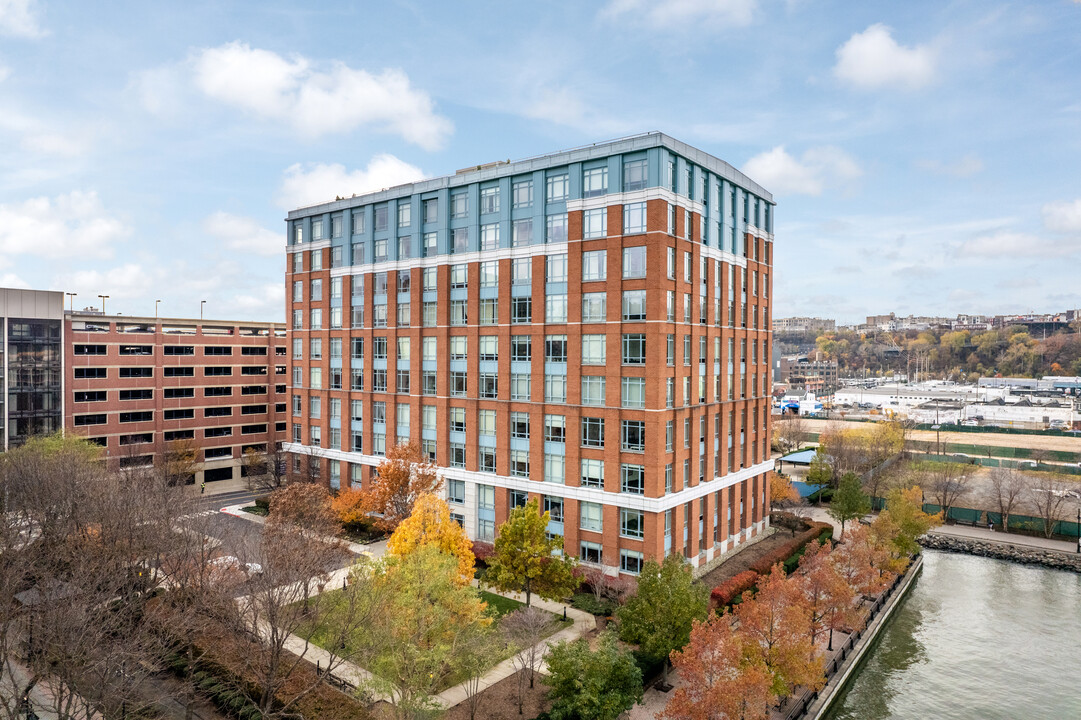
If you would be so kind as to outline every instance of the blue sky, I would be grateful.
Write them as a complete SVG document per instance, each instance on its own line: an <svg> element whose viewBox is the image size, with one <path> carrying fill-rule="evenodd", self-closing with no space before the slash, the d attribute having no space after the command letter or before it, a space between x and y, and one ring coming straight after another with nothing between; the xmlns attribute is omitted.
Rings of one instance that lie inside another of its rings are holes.
<svg viewBox="0 0 1081 720"><path fill-rule="evenodd" d="M833 2L822 0L611 0L595 3L430 2L313 3L131 2L93 3L50 0L0 0L0 285L75 291L77 308L108 294L107 311L149 315L160 298L162 315L194 317L205 298L207 317L284 320L284 214L294 207L496 160L514 159L649 130L663 131L736 165L773 192L777 201L775 314L857 319L882 312L937 314L1054 311L1081 305L1081 1Z"/></svg>

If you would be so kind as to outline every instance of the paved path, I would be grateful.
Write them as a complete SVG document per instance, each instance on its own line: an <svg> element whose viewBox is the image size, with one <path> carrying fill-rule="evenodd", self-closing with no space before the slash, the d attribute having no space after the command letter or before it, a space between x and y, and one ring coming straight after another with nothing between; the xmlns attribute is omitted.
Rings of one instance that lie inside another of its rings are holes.
<svg viewBox="0 0 1081 720"><path fill-rule="evenodd" d="M933 529L930 534L973 539L983 541L1015 546L1054 550L1066 553L1076 554L1077 548L1077 541L1064 541L997 531L991 531L986 528L960 525L944 525Z"/></svg>
<svg viewBox="0 0 1081 720"><path fill-rule="evenodd" d="M356 555L363 555L373 559L381 557L386 553L387 539L368 544L362 544L349 541L343 541L349 551ZM247 504L224 506L220 511L231 516L247 520L264 525L267 519L263 516L243 511Z"/></svg>

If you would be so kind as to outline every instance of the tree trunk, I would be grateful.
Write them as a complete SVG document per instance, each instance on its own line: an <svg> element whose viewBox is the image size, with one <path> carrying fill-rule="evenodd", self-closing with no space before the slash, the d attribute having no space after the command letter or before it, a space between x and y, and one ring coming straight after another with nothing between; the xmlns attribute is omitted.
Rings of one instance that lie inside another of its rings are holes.
<svg viewBox="0 0 1081 720"><path fill-rule="evenodd" d="M531 578L527 577L525 584L526 606L529 607L531 603Z"/></svg>

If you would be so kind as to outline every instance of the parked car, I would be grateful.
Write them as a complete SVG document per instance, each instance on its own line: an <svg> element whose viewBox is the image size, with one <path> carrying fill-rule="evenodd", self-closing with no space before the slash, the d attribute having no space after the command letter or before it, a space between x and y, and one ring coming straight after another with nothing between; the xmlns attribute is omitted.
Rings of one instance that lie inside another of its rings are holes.
<svg viewBox="0 0 1081 720"><path fill-rule="evenodd" d="M979 422L974 419L967 419L962 421L961 425L967 427L979 427Z"/></svg>

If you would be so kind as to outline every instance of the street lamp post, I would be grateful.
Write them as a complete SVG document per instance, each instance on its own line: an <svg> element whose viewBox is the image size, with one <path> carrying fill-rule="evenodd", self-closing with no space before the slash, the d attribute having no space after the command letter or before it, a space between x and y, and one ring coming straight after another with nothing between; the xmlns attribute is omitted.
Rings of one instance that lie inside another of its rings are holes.
<svg viewBox="0 0 1081 720"><path fill-rule="evenodd" d="M202 321L203 317L203 313L204 307L207 301L206 300L202 300L200 304L200 318Z"/></svg>
<svg viewBox="0 0 1081 720"><path fill-rule="evenodd" d="M102 313L104 316L105 312L105 300L109 298L111 296L107 295L103 295L99 294L98 296L102 301Z"/></svg>
<svg viewBox="0 0 1081 720"><path fill-rule="evenodd" d="M69 298L69 312L73 312L73 298L78 294L73 292L67 292L65 293Z"/></svg>
<svg viewBox="0 0 1081 720"><path fill-rule="evenodd" d="M155 319L159 318L158 317L158 311L159 305L161 302L160 298L159 300L155 300Z"/></svg>

